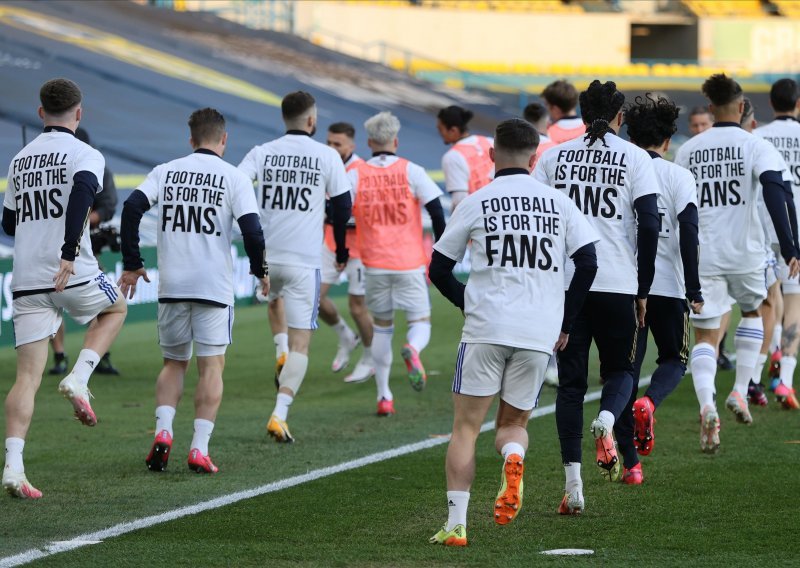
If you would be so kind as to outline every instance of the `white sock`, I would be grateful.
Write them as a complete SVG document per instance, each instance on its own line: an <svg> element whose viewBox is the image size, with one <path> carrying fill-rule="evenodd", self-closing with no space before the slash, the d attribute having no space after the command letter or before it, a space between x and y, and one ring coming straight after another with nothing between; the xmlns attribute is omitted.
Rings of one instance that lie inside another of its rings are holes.
<svg viewBox="0 0 800 568"><path fill-rule="evenodd" d="M782 333L783 329L782 325L780 323L776 323L773 329L773 334L771 344L769 348L769 352L773 353L781 350Z"/></svg>
<svg viewBox="0 0 800 568"><path fill-rule="evenodd" d="M509 455L515 454L520 455L524 460L525 454L525 450L521 444L514 442L509 442L504 445L501 449L501 454L504 460L508 459Z"/></svg>
<svg viewBox="0 0 800 568"><path fill-rule="evenodd" d="M385 327L375 325L372 346L372 353L375 369L375 374L377 390L377 401L382 399L393 400L393 396L389 386L389 377L393 358L392 347L393 326Z"/></svg>
<svg viewBox="0 0 800 568"><path fill-rule="evenodd" d="M162 430L167 430L171 437L173 434L173 422L176 412L176 408L165 405L157 407L155 412L156 422L155 432L157 436Z"/></svg>
<svg viewBox="0 0 800 568"><path fill-rule="evenodd" d="M5 439L5 467L16 473L24 473L23 456L23 451L25 442L22 438L10 437Z"/></svg>
<svg viewBox="0 0 800 568"><path fill-rule="evenodd" d="M279 333L274 335L273 339L276 349L276 358L280 356L281 354L289 352L288 341L288 333Z"/></svg>
<svg viewBox="0 0 800 568"><path fill-rule="evenodd" d="M72 370L72 373L81 385L87 385L91 375L101 358L97 353L89 349L82 349L79 355L75 365Z"/></svg>
<svg viewBox="0 0 800 568"><path fill-rule="evenodd" d="M294 351L290 351L288 355L284 366L279 377L279 383L280 387L285 387L291 390L293 397L297 395L301 387L307 372L308 366L308 355Z"/></svg>
<svg viewBox="0 0 800 568"><path fill-rule="evenodd" d="M276 398L276 404L272 414L278 417L281 421L286 421L287 416L289 407L293 401L293 397L286 393L281 393L279 392Z"/></svg>
<svg viewBox="0 0 800 568"><path fill-rule="evenodd" d="M612 432L615 422L615 418L612 412L604 410L599 412L597 419L603 424L608 432Z"/></svg>
<svg viewBox="0 0 800 568"><path fill-rule="evenodd" d="M463 491L447 491L448 507L449 512L446 530L451 530L460 524L466 526L466 518L468 505L471 493Z"/></svg>
<svg viewBox="0 0 800 568"><path fill-rule="evenodd" d="M208 445L214 426L213 422L203 419L194 419L194 433L190 449L198 449L203 456L208 455Z"/></svg>
<svg viewBox="0 0 800 568"><path fill-rule="evenodd" d="M752 378L753 382L757 384L761 383L762 376L764 367L768 358L768 355L763 353L759 353L756 366Z"/></svg>
<svg viewBox="0 0 800 568"><path fill-rule="evenodd" d="M695 390L701 410L707 405L714 406L715 387L714 383L717 366L716 352L714 346L708 343L698 343L693 348L691 354L691 371Z"/></svg>
<svg viewBox="0 0 800 568"><path fill-rule="evenodd" d="M577 489L582 489L581 468L581 462L572 462L570 463L564 464L565 474L566 478L565 489L568 493Z"/></svg>
<svg viewBox="0 0 800 568"><path fill-rule="evenodd" d="M736 348L736 368L734 390L744 397L747 393L749 382L753 376L763 342L764 336L762 317L743 317L737 327L734 339L734 344Z"/></svg>
<svg viewBox="0 0 800 568"><path fill-rule="evenodd" d="M419 353L421 353L429 343L431 335L431 325L430 321L418 321L409 324L406 338L408 343Z"/></svg>
<svg viewBox="0 0 800 568"><path fill-rule="evenodd" d="M781 382L788 388L793 388L793 376L797 363L796 357L792 356L783 356L781 359L780 378Z"/></svg>
<svg viewBox="0 0 800 568"><path fill-rule="evenodd" d="M363 349L361 360L363 362L366 364L372 364L373 360L372 355L372 351L371 347L366 347L366 345Z"/></svg>
<svg viewBox="0 0 800 568"><path fill-rule="evenodd" d="M339 321L331 327L337 333L339 340L339 344L346 344L351 345L355 340L355 334L351 328L347 324L344 319L340 317Z"/></svg>

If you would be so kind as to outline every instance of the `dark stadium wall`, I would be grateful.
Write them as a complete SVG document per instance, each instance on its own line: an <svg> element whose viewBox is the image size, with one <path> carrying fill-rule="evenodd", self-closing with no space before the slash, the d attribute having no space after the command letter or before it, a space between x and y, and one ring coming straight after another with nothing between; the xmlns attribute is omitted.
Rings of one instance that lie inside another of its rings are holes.
<svg viewBox="0 0 800 568"><path fill-rule="evenodd" d="M663 62L697 63L699 54L698 45L698 28L696 23L691 25L667 25L631 24L631 62L651 62L655 60Z"/></svg>

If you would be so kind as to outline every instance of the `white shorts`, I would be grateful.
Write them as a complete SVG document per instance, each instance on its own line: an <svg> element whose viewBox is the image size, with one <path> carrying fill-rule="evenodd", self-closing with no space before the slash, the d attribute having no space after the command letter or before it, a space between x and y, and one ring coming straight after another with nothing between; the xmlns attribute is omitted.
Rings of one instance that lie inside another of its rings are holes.
<svg viewBox="0 0 800 568"><path fill-rule="evenodd" d="M319 306L321 279L321 269L280 265L271 265L269 273L270 281L270 292L268 298L270 302L279 297L283 298L286 318L288 326L295 329L317 329L318 325L317 320Z"/></svg>
<svg viewBox="0 0 800 568"><path fill-rule="evenodd" d="M335 253L330 250L323 244L321 278L321 283L329 285L336 285L340 283L344 275L348 283L348 294L355 296L365 296L365 280L364 267L360 258L351 258L349 259L343 272L339 273L335 268Z"/></svg>
<svg viewBox="0 0 800 568"><path fill-rule="evenodd" d="M116 302L119 295L119 290L114 282L108 279L104 273L100 272L85 284L70 287L59 293L49 292L23 296L13 299L12 308L15 343L17 347L53 336L61 326L64 309L77 322L83 325L88 323Z"/></svg>
<svg viewBox="0 0 800 568"><path fill-rule="evenodd" d="M752 273L746 274L711 276L700 276L701 288L705 302L701 314L691 314L691 319L695 327L702 329L716 329L720 327L721 316L730 310L730 296L734 299L745 312L754 311L759 307L767 296L766 273L769 267Z"/></svg>
<svg viewBox="0 0 800 568"><path fill-rule="evenodd" d="M391 320L395 310L402 310L406 312L407 319L412 321L430 317L431 307L424 271L414 272L382 273L376 274L368 272L366 276L366 303L369 310L376 319Z"/></svg>
<svg viewBox="0 0 800 568"><path fill-rule="evenodd" d="M775 253L770 250L767 256L767 264L765 270L765 284L768 291L775 283L779 281L779 268Z"/></svg>
<svg viewBox="0 0 800 568"><path fill-rule="evenodd" d="M789 275L789 268L785 261L782 257L778 257L778 275L782 285L782 291L784 295L795 295L800 294L800 275L790 278Z"/></svg>
<svg viewBox="0 0 800 568"><path fill-rule="evenodd" d="M186 362L192 358L192 342L196 343L197 355L201 357L223 355L227 347L232 341L232 330L234 315L233 306L221 307L192 302L158 303L158 328L159 342L164 358Z"/></svg>
<svg viewBox="0 0 800 568"><path fill-rule="evenodd" d="M538 404L538 399L544 380L545 372L552 354L500 345L480 343L462 343L459 346L452 390L455 393L472 396L495 396L499 391L501 400L520 410L531 410Z"/></svg>

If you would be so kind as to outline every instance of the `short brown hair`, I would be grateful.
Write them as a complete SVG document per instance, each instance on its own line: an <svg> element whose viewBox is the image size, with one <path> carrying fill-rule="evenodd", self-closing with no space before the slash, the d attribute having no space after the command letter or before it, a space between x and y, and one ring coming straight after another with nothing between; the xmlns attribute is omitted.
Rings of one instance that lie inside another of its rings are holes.
<svg viewBox="0 0 800 568"><path fill-rule="evenodd" d="M282 116L284 120L291 121L303 115L316 104L314 97L310 93L303 91L298 91L289 94L284 97L281 104Z"/></svg>
<svg viewBox="0 0 800 568"><path fill-rule="evenodd" d="M576 88L572 84L565 80L558 80L548 85L544 90L541 95L549 104L554 106L566 113L573 110L577 107L579 94Z"/></svg>
<svg viewBox="0 0 800 568"><path fill-rule="evenodd" d="M210 143L216 143L221 140L225 132L225 120L222 114L212 108L204 108L194 111L191 115L188 122L190 129L191 137L195 144Z"/></svg>
<svg viewBox="0 0 800 568"><path fill-rule="evenodd" d="M345 134L348 138L353 139L355 138L355 129L353 125L349 123L345 122L339 122L329 125L328 132L335 134Z"/></svg>
<svg viewBox="0 0 800 568"><path fill-rule="evenodd" d="M80 89L77 84L70 80L65 78L58 78L50 80L43 84L40 90L40 103L45 112L50 115L61 115L77 106L82 100L82 95Z"/></svg>

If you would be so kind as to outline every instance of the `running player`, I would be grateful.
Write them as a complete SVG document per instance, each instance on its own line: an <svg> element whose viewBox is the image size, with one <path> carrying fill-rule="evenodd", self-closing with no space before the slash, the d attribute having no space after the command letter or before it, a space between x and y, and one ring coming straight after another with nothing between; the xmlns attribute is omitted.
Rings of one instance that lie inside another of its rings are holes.
<svg viewBox="0 0 800 568"><path fill-rule="evenodd" d="M373 330L373 323L366 305L364 268L358 250L355 225L352 219L348 223L346 245L349 251L349 259L344 270L348 280L348 293L349 311L358 329L357 336L339 315L335 305L327 296L330 286L339 283L340 272L335 270L335 243L332 224L325 223L325 245L323 249L322 280L320 306L320 318L333 328L337 332L339 339L339 347L331 368L335 373L347 367L352 352L360 342L365 347L362 356L351 373L344 378L347 383L364 382L374 375L374 364L372 360L371 349ZM355 152L355 129L350 123L340 122L328 126L327 144L338 152L345 166L347 172L363 161Z"/></svg>
<svg viewBox="0 0 800 568"><path fill-rule="evenodd" d="M165 471L173 443L173 422L195 345L199 378L195 394L194 432L188 458L188 467L198 473L216 473L218 469L209 456L208 446L222 397L225 352L232 339L234 294L231 249L233 220L237 221L242 234L252 273L260 282L262 294L269 293L264 241L251 182L243 173L222 159L228 140L223 116L212 108L194 111L189 119L191 154L156 167L125 202L122 215L121 234L124 270L119 283L124 296L132 299L140 276L149 281L139 250L139 224L144 213L154 206L158 206L157 250L159 271L158 335L164 363L156 383L156 436L145 462L150 471Z"/></svg>
<svg viewBox="0 0 800 568"><path fill-rule="evenodd" d="M83 347L72 370L59 384L59 391L71 402L77 419L86 426L96 426L97 418L90 404L89 380L103 353L107 352L124 322L128 307L114 283L106 279L92 253L88 228L88 218L97 193L101 191L105 160L99 152L75 138L74 134L82 117L82 95L78 86L67 78L49 80L41 87L38 113L45 130L17 154L9 166L8 187L5 193L2 226L6 233L15 237L12 282L13 320L17 358L16 380L5 401L6 431L5 449L6 456L2 479L3 488L14 497L40 499L43 494L27 480L23 463L23 449L34 408L34 401L47 362L49 340L60 327L64 309L79 324L89 324Z"/></svg>
<svg viewBox="0 0 800 568"><path fill-rule="evenodd" d="M286 422L289 409L304 379L308 365L308 350L312 332L317 326L321 277L321 256L326 195L330 198L336 253L336 269L342 271L348 262L348 252L345 244L347 223L351 215L351 200L350 187L340 155L333 149L312 139L317 123L317 108L313 95L298 90L285 96L281 103L282 115L287 131L285 135L273 141L254 147L245 157L238 167L256 182L256 193L271 266L271 287L269 301L281 296L284 301L289 351L286 362L277 378L278 390L275 407L267 424L267 431L278 442L294 442Z"/></svg>
<svg viewBox="0 0 800 568"><path fill-rule="evenodd" d="M654 278L647 301L645 327L638 332L634 380L629 406L634 412L624 412L614 427L624 465L622 481L627 484L641 484L644 479L638 455L650 455L655 445L654 412L679 384L685 372L689 354L689 335L688 312L700 313L703 304L698 273L698 218L695 182L688 170L663 159L669 148L672 135L677 131L678 108L668 99L649 94L638 98L624 111L629 139L653 158L653 164L660 186L659 200L660 230ZM650 330L658 349L657 368L643 397L637 398L638 384Z"/></svg>
<svg viewBox="0 0 800 568"><path fill-rule="evenodd" d="M550 125L547 130L547 135L554 144L559 144L579 137L586 132L586 126L581 118L577 116L576 110L579 100L578 90L572 84L565 80L558 80L548 85L541 94L550 117Z"/></svg>
<svg viewBox="0 0 800 568"><path fill-rule="evenodd" d="M599 415L591 424L597 452L597 464L605 476L612 480L620 479L620 468L612 433L614 425L624 411L630 412L629 400L634 383L632 362L637 325L644 326L647 297L653 280L659 228L657 198L659 187L650 156L645 151L618 137L616 133L622 125L624 97L613 82L600 83L597 79L579 96L587 131L586 137L561 144L545 152L537 164L534 174L537 179L568 194L601 236L598 246L598 272L583 308L577 317L567 348L559 353L559 384L556 402L556 417L566 478L566 491L559 509L560 514L576 514L584 508L581 473L581 441L583 430L583 400L588 387L588 359L592 339L598 348L604 382Z"/></svg>
<svg viewBox="0 0 800 568"><path fill-rule="evenodd" d="M800 100L800 90L797 83L791 79L785 78L779 80L772 85L770 92L770 104L774 113L774 121L755 130L754 134L771 143L780 153L789 167L795 207L800 209L800 124L797 120ZM779 382L773 390L786 409L800 409L793 387L793 377L797 362L797 354L800 343L800 285L797 278L790 278L788 267L781 259L779 263L779 272L782 284L784 299L783 333L776 331L776 335L781 335L781 355L778 376Z"/></svg>
<svg viewBox="0 0 800 568"><path fill-rule="evenodd" d="M688 116L688 126L691 137L699 134L712 127L714 119L707 106L695 106L690 112Z"/></svg>
<svg viewBox="0 0 800 568"><path fill-rule="evenodd" d="M437 116L437 129L444 143L453 147L444 154L442 161L442 167L445 179L445 189L450 194L453 211L465 196L476 191L490 182L495 168L488 154L493 143L492 138L470 134L468 125L474 115L472 111L453 105L440 110Z"/></svg>
<svg viewBox="0 0 800 568"><path fill-rule="evenodd" d="M701 450L712 454L719 449L719 418L715 403L716 350L720 333L720 317L728 308L728 296L734 297L741 309L742 316L735 335L737 362L734 388L726 400L726 405L741 423L752 423L746 399L748 384L753 375L764 334L760 309L767 292L764 280L765 256L764 233L758 211L759 181L763 187L763 199L776 230L782 255L789 267L790 277L798 273L798 262L787 208L791 199L783 185L781 160L774 147L739 127L744 105L741 87L737 82L723 74L714 74L703 85L703 93L710 101L710 109L715 119L714 127L687 141L678 151L674 162L689 169L695 178L699 205L700 241L703 252L700 264L701 283L706 303L702 313L691 315L697 338L691 354L692 375L701 411Z"/></svg>
<svg viewBox="0 0 800 568"><path fill-rule="evenodd" d="M355 192L353 212L356 221L358 245L366 273L366 302L374 321L373 356L377 389L377 416L388 416L395 413L389 378L392 360L393 319L395 310L405 310L408 327L406 343L401 351L412 387L416 390L424 389L427 377L419 356L431 337L430 302L425 275L426 254L423 245L423 232L420 205L424 205L430 216L434 235L437 240L445 228L444 214L439 199L442 193L423 168L396 155L400 121L389 112L381 112L367 120L364 125L368 136L368 144L373 153L371 158L351 169L348 175Z"/></svg>
<svg viewBox="0 0 800 568"><path fill-rule="evenodd" d="M504 526L514 519L522 507L524 458L528 445L527 423L532 409L536 406L545 371L554 346L563 348L568 342L571 326L583 303L598 267L594 246L598 236L568 197L530 177L539 136L529 123L513 118L497 125L492 158L496 165L496 179L477 194L464 199L454 214L442 238L435 245L430 271L433 284L466 315L453 383L454 426L446 457L448 521L428 542L450 546L466 546L467 505L475 472L475 444L483 421L497 393L501 396L496 419L495 449L503 456L502 483L494 505L494 522ZM472 242L472 262L468 283L465 288L451 273ZM563 291L566 256L573 258L575 269L565 298Z"/></svg>

